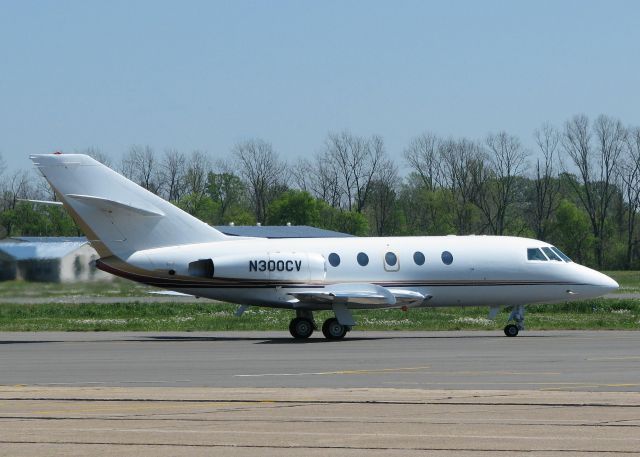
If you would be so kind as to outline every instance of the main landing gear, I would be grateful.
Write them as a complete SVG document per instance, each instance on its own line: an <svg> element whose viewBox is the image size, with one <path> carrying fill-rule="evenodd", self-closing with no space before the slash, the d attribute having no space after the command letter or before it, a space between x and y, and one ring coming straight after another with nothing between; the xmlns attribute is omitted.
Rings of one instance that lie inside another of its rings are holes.
<svg viewBox="0 0 640 457"><path fill-rule="evenodd" d="M289 330L292 336L297 339L307 339L312 335L313 331L317 329L312 312L307 310L296 310L296 317L292 319L289 326ZM351 325L342 325L336 317L326 319L322 326L322 332L325 337L330 340L339 340L345 337L346 333L351 330Z"/></svg>
<svg viewBox="0 0 640 457"><path fill-rule="evenodd" d="M351 328L345 325L341 325L336 318L329 318L323 323L322 330L323 335L328 339L333 340L337 340L342 339Z"/></svg>
<svg viewBox="0 0 640 457"><path fill-rule="evenodd" d="M504 327L504 332L507 337L513 337L517 336L520 330L524 330L524 320L525 310L524 305L519 305L514 307L509 317L508 322L515 322L513 323L509 323Z"/></svg>
<svg viewBox="0 0 640 457"><path fill-rule="evenodd" d="M292 319L289 326L289 330L292 336L297 339L305 339L310 337L316 327L314 322L306 318L301 317L297 317Z"/></svg>

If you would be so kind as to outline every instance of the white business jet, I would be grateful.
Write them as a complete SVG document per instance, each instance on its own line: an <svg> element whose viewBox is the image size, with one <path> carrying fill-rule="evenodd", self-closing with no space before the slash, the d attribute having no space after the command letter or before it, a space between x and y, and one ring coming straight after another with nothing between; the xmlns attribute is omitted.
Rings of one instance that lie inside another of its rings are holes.
<svg viewBox="0 0 640 457"><path fill-rule="evenodd" d="M97 268L121 277L176 292L240 304L239 314L250 305L291 309L297 314L288 327L292 336L301 339L310 337L316 328L313 311L332 310L335 316L323 322L322 331L327 339L342 339L355 324L351 310L360 309L465 306L487 306L492 320L501 307L513 307L504 333L515 337L524 327L524 304L564 302L600 296L618 288L618 284L607 276L573 262L557 248L544 242L526 238L487 236L371 237L293 239L272 239L227 236L150 192L86 155L55 153L30 157L50 184L59 199L99 253Z"/></svg>

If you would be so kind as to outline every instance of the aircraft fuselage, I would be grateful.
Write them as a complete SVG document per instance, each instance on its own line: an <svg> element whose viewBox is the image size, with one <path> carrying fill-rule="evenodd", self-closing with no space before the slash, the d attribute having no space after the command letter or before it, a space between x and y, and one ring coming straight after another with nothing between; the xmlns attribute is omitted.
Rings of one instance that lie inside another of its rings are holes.
<svg viewBox="0 0 640 457"><path fill-rule="evenodd" d="M292 291L341 283L371 283L390 289L414 291L431 298L412 306L497 306L561 302L598 296L617 287L617 283L599 272L574 263L561 260L528 260L527 249L549 247L547 243L525 238L485 236L435 236L421 237L299 239L268 239L250 238L139 251L108 271L165 288L193 295L237 303L287 308L331 309L331 305L301 303L290 295ZM189 267L196 262L211 260L212 270L196 277ZM350 308L391 307L387 304L353 304Z"/></svg>

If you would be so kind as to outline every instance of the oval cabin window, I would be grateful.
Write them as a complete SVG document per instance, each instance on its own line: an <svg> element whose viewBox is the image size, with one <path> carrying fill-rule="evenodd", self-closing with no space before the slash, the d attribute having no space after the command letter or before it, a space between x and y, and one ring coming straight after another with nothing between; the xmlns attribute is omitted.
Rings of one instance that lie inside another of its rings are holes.
<svg viewBox="0 0 640 457"><path fill-rule="evenodd" d="M442 262L446 265L450 265L453 261L453 255L448 251L443 251L441 257Z"/></svg>
<svg viewBox="0 0 640 457"><path fill-rule="evenodd" d="M387 265L392 266L392 267L396 265L397 261L397 256L392 252L387 252L385 255L385 261Z"/></svg>
<svg viewBox="0 0 640 457"><path fill-rule="evenodd" d="M364 266L368 265L369 261L368 255L366 253L360 252L357 256L357 261L360 266Z"/></svg>
<svg viewBox="0 0 640 457"><path fill-rule="evenodd" d="M340 259L339 255L335 253L331 253L328 257L328 260L331 266L336 267L340 264Z"/></svg>

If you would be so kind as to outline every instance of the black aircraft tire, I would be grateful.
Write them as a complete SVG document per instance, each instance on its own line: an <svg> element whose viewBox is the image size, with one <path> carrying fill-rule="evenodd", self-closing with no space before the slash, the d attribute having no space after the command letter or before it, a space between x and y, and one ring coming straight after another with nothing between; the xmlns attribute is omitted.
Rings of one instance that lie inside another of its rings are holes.
<svg viewBox="0 0 640 457"><path fill-rule="evenodd" d="M505 325L504 332L507 337L514 337L518 335L519 331L518 326L514 324L510 324L506 326Z"/></svg>
<svg viewBox="0 0 640 457"><path fill-rule="evenodd" d="M289 327L290 334L297 339L305 339L309 338L312 334L314 329L313 323L309 319L297 317L291 320Z"/></svg>
<svg viewBox="0 0 640 457"><path fill-rule="evenodd" d="M329 318L323 323L322 330L323 335L328 339L333 340L338 340L344 338L348 330L346 326L340 324L336 318Z"/></svg>

